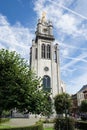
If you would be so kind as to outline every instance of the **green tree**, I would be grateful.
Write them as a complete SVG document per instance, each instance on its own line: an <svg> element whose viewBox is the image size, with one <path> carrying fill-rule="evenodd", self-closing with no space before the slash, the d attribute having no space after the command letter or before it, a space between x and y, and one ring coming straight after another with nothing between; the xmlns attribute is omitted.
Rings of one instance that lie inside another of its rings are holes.
<svg viewBox="0 0 87 130"><path fill-rule="evenodd" d="M14 109L16 107L19 111L23 112L23 111L35 113L40 113L42 111L43 107L43 105L40 105L46 103L46 101L47 95L44 99L45 92L40 87L40 82L41 80L36 77L36 76L29 67L26 61L22 58L15 52L10 51L2 49L1 51L0 49L0 117L5 109L6 111Z"/></svg>
<svg viewBox="0 0 87 130"><path fill-rule="evenodd" d="M54 99L54 103L56 112L57 114L61 114L65 113L66 118L67 116L68 111L69 112L71 105L71 99L70 95L66 93L61 93L63 94L58 94Z"/></svg>
<svg viewBox="0 0 87 130"><path fill-rule="evenodd" d="M50 93L47 92L42 89L38 89L36 93L33 95L32 94L33 98L33 101L32 99L33 103L31 101L32 105L31 103L32 109L31 111L36 114L40 114L48 117L52 114L52 105L53 107L52 101L50 97Z"/></svg>
<svg viewBox="0 0 87 130"><path fill-rule="evenodd" d="M80 111L84 113L87 112L87 100L83 100L81 103L80 107Z"/></svg>
<svg viewBox="0 0 87 130"><path fill-rule="evenodd" d="M43 105L42 110L42 115L46 116L47 118L50 117L53 112L53 105L51 97L50 97L49 93L45 93L43 98L42 101L43 99L42 107ZM44 101L44 99L45 99L45 100Z"/></svg>

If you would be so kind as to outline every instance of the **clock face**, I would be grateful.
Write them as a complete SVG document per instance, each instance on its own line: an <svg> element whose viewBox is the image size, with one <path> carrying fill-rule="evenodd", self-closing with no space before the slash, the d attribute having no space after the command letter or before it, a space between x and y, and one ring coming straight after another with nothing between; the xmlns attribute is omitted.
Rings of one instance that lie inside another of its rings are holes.
<svg viewBox="0 0 87 130"><path fill-rule="evenodd" d="M47 67L45 67L44 70L47 71L50 69Z"/></svg>

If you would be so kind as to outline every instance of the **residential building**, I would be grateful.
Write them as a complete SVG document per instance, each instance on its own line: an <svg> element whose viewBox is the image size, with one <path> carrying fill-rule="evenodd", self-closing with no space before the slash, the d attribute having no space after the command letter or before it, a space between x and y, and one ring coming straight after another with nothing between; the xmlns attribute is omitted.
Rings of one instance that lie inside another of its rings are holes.
<svg viewBox="0 0 87 130"><path fill-rule="evenodd" d="M86 99L87 97L87 85L85 85L77 92L77 96L78 106L80 106L82 101Z"/></svg>

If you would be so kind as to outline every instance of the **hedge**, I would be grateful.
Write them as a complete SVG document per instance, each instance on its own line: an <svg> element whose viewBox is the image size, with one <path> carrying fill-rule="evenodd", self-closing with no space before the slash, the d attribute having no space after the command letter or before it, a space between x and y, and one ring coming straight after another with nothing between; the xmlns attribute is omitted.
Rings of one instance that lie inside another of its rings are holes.
<svg viewBox="0 0 87 130"><path fill-rule="evenodd" d="M42 123L38 123L38 124L32 126L20 127L8 128L4 128L1 130L43 130L43 124Z"/></svg>
<svg viewBox="0 0 87 130"><path fill-rule="evenodd" d="M70 118L56 118L55 122L54 127L55 130L68 130L66 129L70 130L74 130L75 126L75 124L74 119Z"/></svg>
<svg viewBox="0 0 87 130"><path fill-rule="evenodd" d="M78 129L82 130L86 130L87 128L87 121L75 121L75 127Z"/></svg>
<svg viewBox="0 0 87 130"><path fill-rule="evenodd" d="M11 119L7 118L0 118L0 123L4 123L9 121Z"/></svg>

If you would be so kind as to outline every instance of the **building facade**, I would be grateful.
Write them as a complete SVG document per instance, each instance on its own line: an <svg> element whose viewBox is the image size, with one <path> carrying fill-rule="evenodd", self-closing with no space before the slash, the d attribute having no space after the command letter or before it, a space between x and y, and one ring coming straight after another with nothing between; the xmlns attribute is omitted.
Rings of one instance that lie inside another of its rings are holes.
<svg viewBox="0 0 87 130"><path fill-rule="evenodd" d="M84 95L84 98L86 101L87 97L87 88L83 91Z"/></svg>
<svg viewBox="0 0 87 130"><path fill-rule="evenodd" d="M72 98L72 113L74 114L73 117L77 112L78 114L78 103L77 98L77 94L75 94L71 96Z"/></svg>
<svg viewBox="0 0 87 130"><path fill-rule="evenodd" d="M66 83L65 85L64 81L61 80L60 84L61 86L61 93L66 92Z"/></svg>
<svg viewBox="0 0 87 130"><path fill-rule="evenodd" d="M77 96L78 106L80 106L82 101L84 100L84 95L83 91L81 91L77 93Z"/></svg>
<svg viewBox="0 0 87 130"><path fill-rule="evenodd" d="M53 27L52 22L46 20L44 16L42 18L38 20L35 36L35 38L36 39L32 40L32 47L30 49L30 65L32 69L33 69L37 76L42 78L43 89L47 91L51 92L52 96L53 97L58 94L62 92L63 92L63 90L65 91L66 90L62 87L61 87L60 70L59 53L59 48L58 44L53 45L55 44L54 43L55 39L53 33ZM62 84L63 87L64 85Z"/></svg>
<svg viewBox="0 0 87 130"><path fill-rule="evenodd" d="M77 92L77 96L78 106L80 106L82 101L86 99L87 99L87 85L85 85Z"/></svg>

